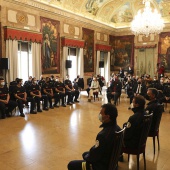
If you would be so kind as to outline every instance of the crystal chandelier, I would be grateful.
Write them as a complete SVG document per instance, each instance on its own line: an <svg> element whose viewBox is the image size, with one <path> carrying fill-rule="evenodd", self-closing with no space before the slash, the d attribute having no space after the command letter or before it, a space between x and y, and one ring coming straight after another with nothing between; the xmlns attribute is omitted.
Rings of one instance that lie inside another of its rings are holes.
<svg viewBox="0 0 170 170"><path fill-rule="evenodd" d="M145 8L144 8L142 13L140 9L137 14L133 20L131 24L131 28L132 32L136 35L143 34L141 35L149 36L149 34L158 34L162 31L164 26L164 22L161 17L161 16L156 9L153 12L152 9L150 6L150 0L143 0L143 4L145 4Z"/></svg>

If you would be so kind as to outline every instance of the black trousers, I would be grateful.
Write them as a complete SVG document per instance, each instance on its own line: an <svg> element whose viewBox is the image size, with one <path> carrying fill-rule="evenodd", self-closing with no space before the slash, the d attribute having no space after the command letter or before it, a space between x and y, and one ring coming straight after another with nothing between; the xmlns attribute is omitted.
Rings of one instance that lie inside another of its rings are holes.
<svg viewBox="0 0 170 170"><path fill-rule="evenodd" d="M58 92L60 93L55 93L54 96L56 96L57 100L56 100L55 104L59 103L60 105L60 98L62 101L62 105L64 105L65 101L65 93L64 93Z"/></svg>
<svg viewBox="0 0 170 170"><path fill-rule="evenodd" d="M17 107L17 102L10 100L9 100L8 104L6 104L2 102L0 102L0 110L2 115L5 116L6 113L12 112L15 107ZM8 108L7 110L5 109Z"/></svg>
<svg viewBox="0 0 170 170"><path fill-rule="evenodd" d="M60 94L58 93L54 93L54 102L55 104L59 103L60 99Z"/></svg>
<svg viewBox="0 0 170 170"><path fill-rule="evenodd" d="M90 168L90 164L83 160L75 160L70 162L69 162L68 166L68 170L85 170L86 167L86 170L92 170L92 168ZM82 167L86 166L85 167L85 168Z"/></svg>
<svg viewBox="0 0 170 170"><path fill-rule="evenodd" d="M42 95L41 100L45 101L44 102L43 108L47 108L48 106L48 96L46 95Z"/></svg>
<svg viewBox="0 0 170 170"><path fill-rule="evenodd" d="M111 94L111 92L108 92L107 95L108 103L111 103L111 99L115 100L114 101L115 106L116 104L116 103L120 95L121 94L116 92L115 94Z"/></svg>
<svg viewBox="0 0 170 170"><path fill-rule="evenodd" d="M30 112L34 110L35 108L35 102L34 98L28 97L26 102L22 101L24 100L18 99L16 101L18 105L19 110L22 115L23 112L23 104L25 104L27 102L31 102L31 105Z"/></svg>
<svg viewBox="0 0 170 170"><path fill-rule="evenodd" d="M37 110L40 110L40 104L41 98L36 96L32 98L34 99L36 104L37 104Z"/></svg>

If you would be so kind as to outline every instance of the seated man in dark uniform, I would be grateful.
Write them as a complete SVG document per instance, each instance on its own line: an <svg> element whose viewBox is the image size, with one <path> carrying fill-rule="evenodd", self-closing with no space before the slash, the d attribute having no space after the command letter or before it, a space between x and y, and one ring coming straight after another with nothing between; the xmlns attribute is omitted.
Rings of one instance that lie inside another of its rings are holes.
<svg viewBox="0 0 170 170"><path fill-rule="evenodd" d="M66 91L66 95L68 95L68 97L67 104L70 105L74 103L75 102L80 102L77 100L79 96L79 91L75 89L74 88L72 85L72 83L69 79L69 74L68 76L67 74L66 79L64 82L65 87ZM73 99L74 97L74 101Z"/></svg>
<svg viewBox="0 0 170 170"><path fill-rule="evenodd" d="M82 170L82 167L84 167L84 169L89 170L93 169L94 170L106 170L108 169L112 151L113 144L115 139L115 131L119 131L121 129L120 128L117 124L116 117L117 119L118 114L117 110L115 106L111 104L104 104L103 106L102 104L101 110L99 115L99 119L102 123L100 126L100 128L104 128L97 134L95 145L91 147L91 148L88 152L84 152L82 156L83 158L83 160L79 160L71 161L68 165L68 170Z"/></svg>
<svg viewBox="0 0 170 170"><path fill-rule="evenodd" d="M133 105L132 111L135 113L133 115L129 117L128 122L123 125L126 125L127 127L124 133L124 146L130 148L136 148L138 145L140 138L140 136L142 128L142 124L144 116L146 113L144 109L145 107L145 98L143 96L139 95L134 97L132 101Z"/></svg>
<svg viewBox="0 0 170 170"><path fill-rule="evenodd" d="M150 102L148 103L146 108L144 109L150 113L148 114L153 113L152 121L150 129L150 132L154 132L153 131L155 127L155 125L157 118L158 114L162 114L163 110L163 107L159 107L160 105L160 104L157 99L158 92L157 89L153 88L149 88L147 91L147 95L146 100L147 98Z"/></svg>
<svg viewBox="0 0 170 170"><path fill-rule="evenodd" d="M58 99L54 105L55 106L57 106L58 102L60 105L60 98L62 101L62 106L65 107L66 107L65 102L65 88L64 83L63 83L61 78L60 77L56 77L56 82L54 84L54 96L57 96Z"/></svg>
<svg viewBox="0 0 170 170"><path fill-rule="evenodd" d="M114 79L112 81L107 94L108 103L112 103L111 102L112 97L114 99L114 103L116 106L116 103L121 94L122 87L122 83L120 82L117 75L114 75Z"/></svg>
<svg viewBox="0 0 170 170"><path fill-rule="evenodd" d="M34 110L35 108L35 102L33 98L31 98L27 97L27 94L25 89L22 85L23 81L22 79L18 79L17 81L17 85L14 90L14 96L18 104L19 112L20 110L20 115L21 117L25 117L24 113L23 112L23 104L28 103L26 102L31 102L31 106L30 113L32 114L36 114L36 111Z"/></svg>
<svg viewBox="0 0 170 170"><path fill-rule="evenodd" d="M123 143L123 150L125 149L126 151L126 147L132 149L137 147L139 143L140 138L143 124L144 115L146 115L145 108L145 98L143 96L139 95L134 97L132 101L133 106L132 110L134 113L133 115L129 117L128 122L124 123L123 127L124 126L128 127L125 129ZM122 162L123 160L123 155L121 155L119 161Z"/></svg>
<svg viewBox="0 0 170 170"><path fill-rule="evenodd" d="M77 86L78 89L76 90L82 91L80 90L84 89L84 80L82 77L81 79L79 75L77 75L77 79L76 77L73 82L74 84L74 86L75 90Z"/></svg>
<svg viewBox="0 0 170 170"><path fill-rule="evenodd" d="M44 85L43 83L42 89L42 93L43 95L47 95L48 97L48 101L50 105L50 108L53 109L54 109L54 106L52 104L52 98L54 98L53 89L52 84L50 82L50 78L48 77L47 76ZM57 100L56 97L55 100Z"/></svg>
<svg viewBox="0 0 170 170"><path fill-rule="evenodd" d="M0 78L0 106L1 118L4 119L7 117L5 116L10 117L9 111L10 112L12 112L15 107L17 107L17 103L14 101L10 100L10 96L9 93L8 88L9 87L5 86L5 82L3 78Z"/></svg>
<svg viewBox="0 0 170 170"><path fill-rule="evenodd" d="M137 83L134 84L132 91L133 92L131 96L130 97L130 104L131 104L134 97L134 96L141 95L145 97L147 91L146 86L142 80L142 78L138 78ZM130 109L131 109L131 107L127 108Z"/></svg>
<svg viewBox="0 0 170 170"><path fill-rule="evenodd" d="M32 97L35 101L37 104L37 112L42 112L41 108L40 107L40 102L42 99L41 90L40 92L40 87L37 83L37 81L35 77L33 78L32 79L32 84L30 85L28 90L29 92L30 97ZM48 110L47 107L48 98L46 95L44 98L43 96L44 103L43 110Z"/></svg>

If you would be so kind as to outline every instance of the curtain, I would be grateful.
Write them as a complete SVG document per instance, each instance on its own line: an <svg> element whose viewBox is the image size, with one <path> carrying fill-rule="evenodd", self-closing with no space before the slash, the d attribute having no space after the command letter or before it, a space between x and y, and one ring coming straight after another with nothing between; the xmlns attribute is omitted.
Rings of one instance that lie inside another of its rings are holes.
<svg viewBox="0 0 170 170"><path fill-rule="evenodd" d="M63 79L65 80L67 74L68 74L65 66L66 62L66 61L68 58L67 59L68 55L68 47L64 46L63 49L63 58L62 62L63 68L62 67L63 71L62 69L63 75Z"/></svg>
<svg viewBox="0 0 170 170"><path fill-rule="evenodd" d="M83 48L81 48L79 49L78 58L78 76L79 74L82 79L84 76L84 63L83 52Z"/></svg>
<svg viewBox="0 0 170 170"><path fill-rule="evenodd" d="M96 64L96 75L100 74L99 73L99 67L100 55L100 51L97 51L97 55Z"/></svg>
<svg viewBox="0 0 170 170"><path fill-rule="evenodd" d="M110 52L108 52L106 57L104 57L104 64L105 72L104 70L105 76L104 75L106 83L106 85L109 81L110 75Z"/></svg>
<svg viewBox="0 0 170 170"><path fill-rule="evenodd" d="M33 77L36 77L38 81L42 73L41 64L41 44L35 42L31 44L32 54L32 73Z"/></svg>
<svg viewBox="0 0 170 170"><path fill-rule="evenodd" d="M15 80L17 78L19 70L18 67L18 41L16 40L6 40L6 57L9 58L9 70L7 72L7 81L8 83Z"/></svg>

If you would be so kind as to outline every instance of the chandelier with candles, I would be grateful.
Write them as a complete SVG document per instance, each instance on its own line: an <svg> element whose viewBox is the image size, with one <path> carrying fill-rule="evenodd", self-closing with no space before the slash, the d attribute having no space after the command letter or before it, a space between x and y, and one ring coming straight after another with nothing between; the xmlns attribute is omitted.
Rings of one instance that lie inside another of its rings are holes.
<svg viewBox="0 0 170 170"><path fill-rule="evenodd" d="M145 8L143 9L143 13L140 9L137 14L134 18L131 24L131 29L134 34L137 35L141 34L146 36L147 38L149 35L150 34L158 34L163 30L164 26L164 22L161 17L161 16L156 9L152 10L152 8L150 6L150 0L143 0L143 4L145 4Z"/></svg>

